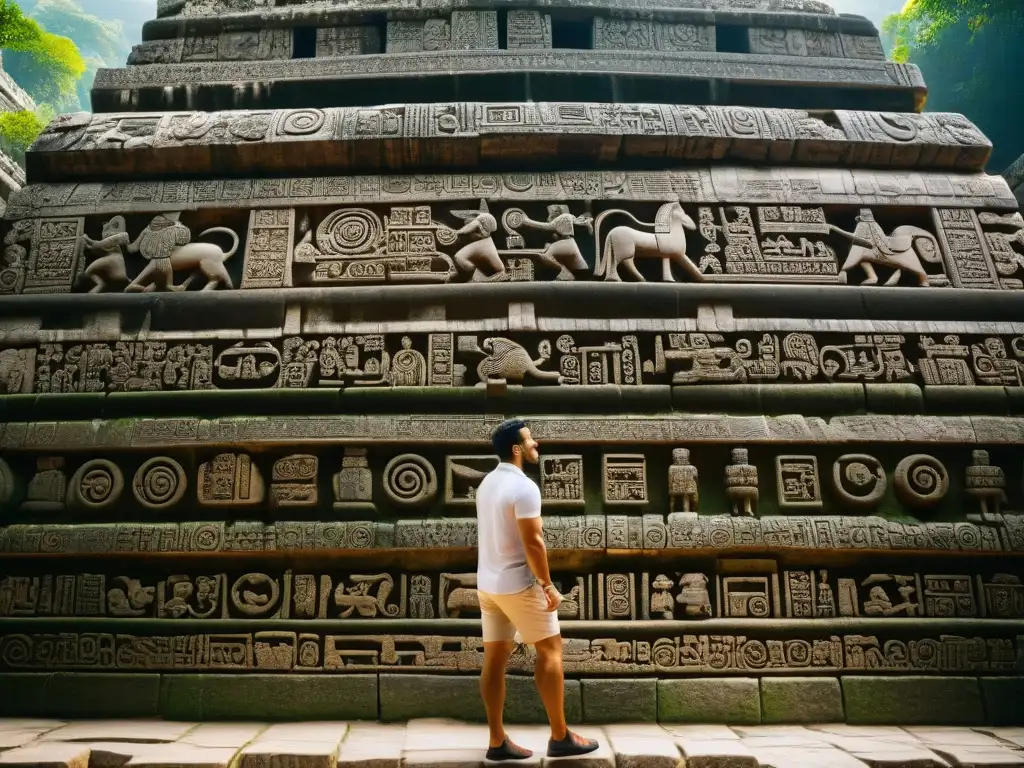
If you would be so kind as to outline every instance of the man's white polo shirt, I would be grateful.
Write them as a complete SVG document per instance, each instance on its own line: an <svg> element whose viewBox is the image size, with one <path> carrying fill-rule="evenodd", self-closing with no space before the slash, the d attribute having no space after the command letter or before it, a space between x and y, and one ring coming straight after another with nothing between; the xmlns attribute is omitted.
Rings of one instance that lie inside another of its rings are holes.
<svg viewBox="0 0 1024 768"><path fill-rule="evenodd" d="M479 590L495 594L514 594L532 586L533 576L528 564L516 520L520 518L533 518L541 516L541 495L538 487L521 469L510 463L503 462L483 479L476 492L478 551L477 585Z"/></svg>

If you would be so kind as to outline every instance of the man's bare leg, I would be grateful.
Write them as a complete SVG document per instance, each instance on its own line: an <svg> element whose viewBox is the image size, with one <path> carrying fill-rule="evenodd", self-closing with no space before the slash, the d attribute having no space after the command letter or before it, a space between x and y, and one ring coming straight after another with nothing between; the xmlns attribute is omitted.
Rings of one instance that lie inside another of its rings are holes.
<svg viewBox="0 0 1024 768"><path fill-rule="evenodd" d="M484 657L480 681L481 694L486 712L489 730L489 747L499 747L504 743L505 735L503 724L503 709L506 693L505 677L508 661L514 649L514 643L510 641L484 642Z"/></svg>
<svg viewBox="0 0 1024 768"><path fill-rule="evenodd" d="M564 678L562 648L562 636L558 634L535 643L537 655L535 666L535 682L550 723L552 740L560 740L566 738L567 728L564 709Z"/></svg>

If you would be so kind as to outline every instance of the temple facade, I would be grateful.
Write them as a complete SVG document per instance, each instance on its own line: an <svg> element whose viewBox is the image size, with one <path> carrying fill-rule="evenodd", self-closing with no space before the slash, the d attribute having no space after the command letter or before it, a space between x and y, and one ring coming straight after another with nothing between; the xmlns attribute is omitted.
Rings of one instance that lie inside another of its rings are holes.
<svg viewBox="0 0 1024 768"><path fill-rule="evenodd" d="M815 0L418 0L271 3L267 0L163 0L125 67L97 73L92 112L58 116L27 154L27 185L11 195L2 225L0 284L0 714L400 720L421 716L484 717L476 687L482 654L475 580L475 487L495 465L488 436L504 417L525 416L539 442L545 535L562 604L567 706L573 721L1011 724L1024 719L1024 220L1006 178L984 173L992 144L964 115L925 112L926 87L916 66L887 61L875 26ZM543 722L529 646L512 658L507 719Z"/></svg>

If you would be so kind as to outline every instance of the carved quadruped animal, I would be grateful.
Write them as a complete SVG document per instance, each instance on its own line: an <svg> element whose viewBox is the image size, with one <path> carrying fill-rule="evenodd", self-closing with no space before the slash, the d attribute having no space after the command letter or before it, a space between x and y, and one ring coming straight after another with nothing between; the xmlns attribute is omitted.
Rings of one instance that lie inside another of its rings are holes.
<svg viewBox="0 0 1024 768"><path fill-rule="evenodd" d="M671 270L671 263L676 262L694 281L701 282L705 280L705 276L686 254L687 246L686 229L697 230L697 225L684 211L680 202L675 201L661 205L653 223L642 222L627 211L620 209L605 211L598 215L594 224L596 247L598 251L595 275L609 281L621 281L618 270L623 264L628 273L639 281L646 281L635 265L635 258L662 258L663 282L676 282ZM622 224L614 228L608 233L602 249L600 237L600 229L603 219L614 214L625 215L640 225L654 228L654 233L644 232Z"/></svg>
<svg viewBox="0 0 1024 768"><path fill-rule="evenodd" d="M226 227L211 227L200 233L200 237L219 232L231 235L233 242L231 248L225 251L215 243L201 242L190 242L191 236L189 229L178 221L179 213L158 215L128 247L129 252L139 252L150 261L140 275L125 288L125 292L148 292L163 289L176 292L186 290L198 273L207 279L201 290L232 289L233 285L225 264L237 251L241 240L234 231ZM173 285L173 274L187 271L191 273L181 285Z"/></svg>
<svg viewBox="0 0 1024 768"><path fill-rule="evenodd" d="M914 274L921 286L929 286L929 277L922 264L922 260L934 264L942 264L942 258L938 243L934 235L920 227L909 225L897 227L888 236L875 220L872 211L863 208L856 219L857 225L852 233L830 224L829 228L833 233L841 235L853 243L837 279L840 284L847 284L849 271L858 266L862 267L868 276L861 285L876 285L879 280L874 268L877 265L893 268L894 272L886 282L885 286L893 286L897 284L904 270Z"/></svg>

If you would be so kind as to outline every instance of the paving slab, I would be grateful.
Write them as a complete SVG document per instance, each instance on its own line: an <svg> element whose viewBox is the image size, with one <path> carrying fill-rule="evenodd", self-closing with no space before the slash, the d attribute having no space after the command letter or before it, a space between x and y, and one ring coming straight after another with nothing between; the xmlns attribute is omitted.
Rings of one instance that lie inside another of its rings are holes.
<svg viewBox="0 0 1024 768"><path fill-rule="evenodd" d="M742 737L728 726L717 724L660 724L664 730L674 737L691 738L698 740L716 740L721 739L738 740Z"/></svg>
<svg viewBox="0 0 1024 768"><path fill-rule="evenodd" d="M406 729L405 738L405 751L454 750L471 750L475 749L485 752L488 744L489 732L485 725L461 723L449 724L439 728L422 722L412 721Z"/></svg>
<svg viewBox="0 0 1024 768"><path fill-rule="evenodd" d="M30 730L0 730L0 750L4 750L23 746L38 739L41 734L46 731Z"/></svg>
<svg viewBox="0 0 1024 768"><path fill-rule="evenodd" d="M340 747L337 758L337 768L400 768L406 735L406 727L398 725L385 725L373 723L353 723Z"/></svg>
<svg viewBox="0 0 1024 768"><path fill-rule="evenodd" d="M403 753L402 765L408 768L483 768L485 749L470 750L466 749L437 749L435 750L408 750Z"/></svg>
<svg viewBox="0 0 1024 768"><path fill-rule="evenodd" d="M685 765L681 752L671 736L665 734L660 737L644 737L607 734L608 740L615 757L616 768L680 768Z"/></svg>
<svg viewBox="0 0 1024 768"><path fill-rule="evenodd" d="M183 736L178 743L202 747L240 748L256 738L269 727L264 723L201 723Z"/></svg>
<svg viewBox="0 0 1024 768"><path fill-rule="evenodd" d="M989 748L1006 746L992 736L969 728L917 727L908 727L906 731L925 744L932 745L951 745Z"/></svg>
<svg viewBox="0 0 1024 768"><path fill-rule="evenodd" d="M89 762L89 768L121 768L136 757L152 755L153 751L166 749L168 745L160 743L117 742L67 742L88 749L90 753Z"/></svg>
<svg viewBox="0 0 1024 768"><path fill-rule="evenodd" d="M1020 747L1024 747L1024 728L1018 727L979 727L972 730L989 735L1004 742Z"/></svg>
<svg viewBox="0 0 1024 768"><path fill-rule="evenodd" d="M41 741L105 741L109 742L122 741L145 743L169 743L177 741L198 724L191 722L180 722L152 719L124 720L113 719L109 720L82 720L70 722L62 727L49 731L41 737Z"/></svg>
<svg viewBox="0 0 1024 768"><path fill-rule="evenodd" d="M547 740L550 734L545 737L544 747L541 752L544 756L542 760L542 766L553 768L615 768L615 755L612 749L607 736L602 728L591 726L574 726L570 730L585 738L590 738L599 740L599 747L596 751L586 755L570 758L550 758L546 756Z"/></svg>
<svg viewBox="0 0 1024 768"><path fill-rule="evenodd" d="M7 768L88 768L90 750L81 744L58 743L39 743L0 752L0 766Z"/></svg>
<svg viewBox="0 0 1024 768"><path fill-rule="evenodd" d="M864 750L850 753L856 758L872 768L949 768L949 763L940 756L926 749L910 747L901 748L895 747L889 748L884 745L880 745L876 750Z"/></svg>
<svg viewBox="0 0 1024 768"><path fill-rule="evenodd" d="M9 731L32 730L41 732L55 729L66 724L66 721L61 720L30 718L0 718L0 732Z"/></svg>
<svg viewBox="0 0 1024 768"><path fill-rule="evenodd" d="M309 721L307 722L279 723L271 725L257 735L254 742L314 742L340 744L348 731L349 723L340 721Z"/></svg>
<svg viewBox="0 0 1024 768"><path fill-rule="evenodd" d="M761 768L866 768L866 764L846 752L833 748L786 747L782 748L768 748L752 750Z"/></svg>
<svg viewBox="0 0 1024 768"><path fill-rule="evenodd" d="M686 768L758 768L759 763L753 752L738 739L705 739L698 736L681 736L674 740L684 756Z"/></svg>
<svg viewBox="0 0 1024 768"><path fill-rule="evenodd" d="M668 738L671 740L673 735L667 730L658 724L648 723L617 723L602 726L605 733L610 739L617 737L656 738Z"/></svg>
<svg viewBox="0 0 1024 768"><path fill-rule="evenodd" d="M337 743L325 741L259 741L247 745L241 751L238 757L238 768L334 768L338 747Z"/></svg>
<svg viewBox="0 0 1024 768"><path fill-rule="evenodd" d="M205 748L182 744L170 744L161 749L134 757L125 765L129 768L226 768L231 763L237 752L234 748Z"/></svg>
<svg viewBox="0 0 1024 768"><path fill-rule="evenodd" d="M806 728L826 734L867 738L899 738L911 741L917 741L916 737L906 729L898 726L878 725L852 725L841 723L829 723L825 724L808 724ZM941 730L951 730L950 726L945 726Z"/></svg>
<svg viewBox="0 0 1024 768"><path fill-rule="evenodd" d="M959 768L1019 768L1024 765L1024 752L1010 748L1000 747L980 747L945 745L931 747L933 751L940 755Z"/></svg>

